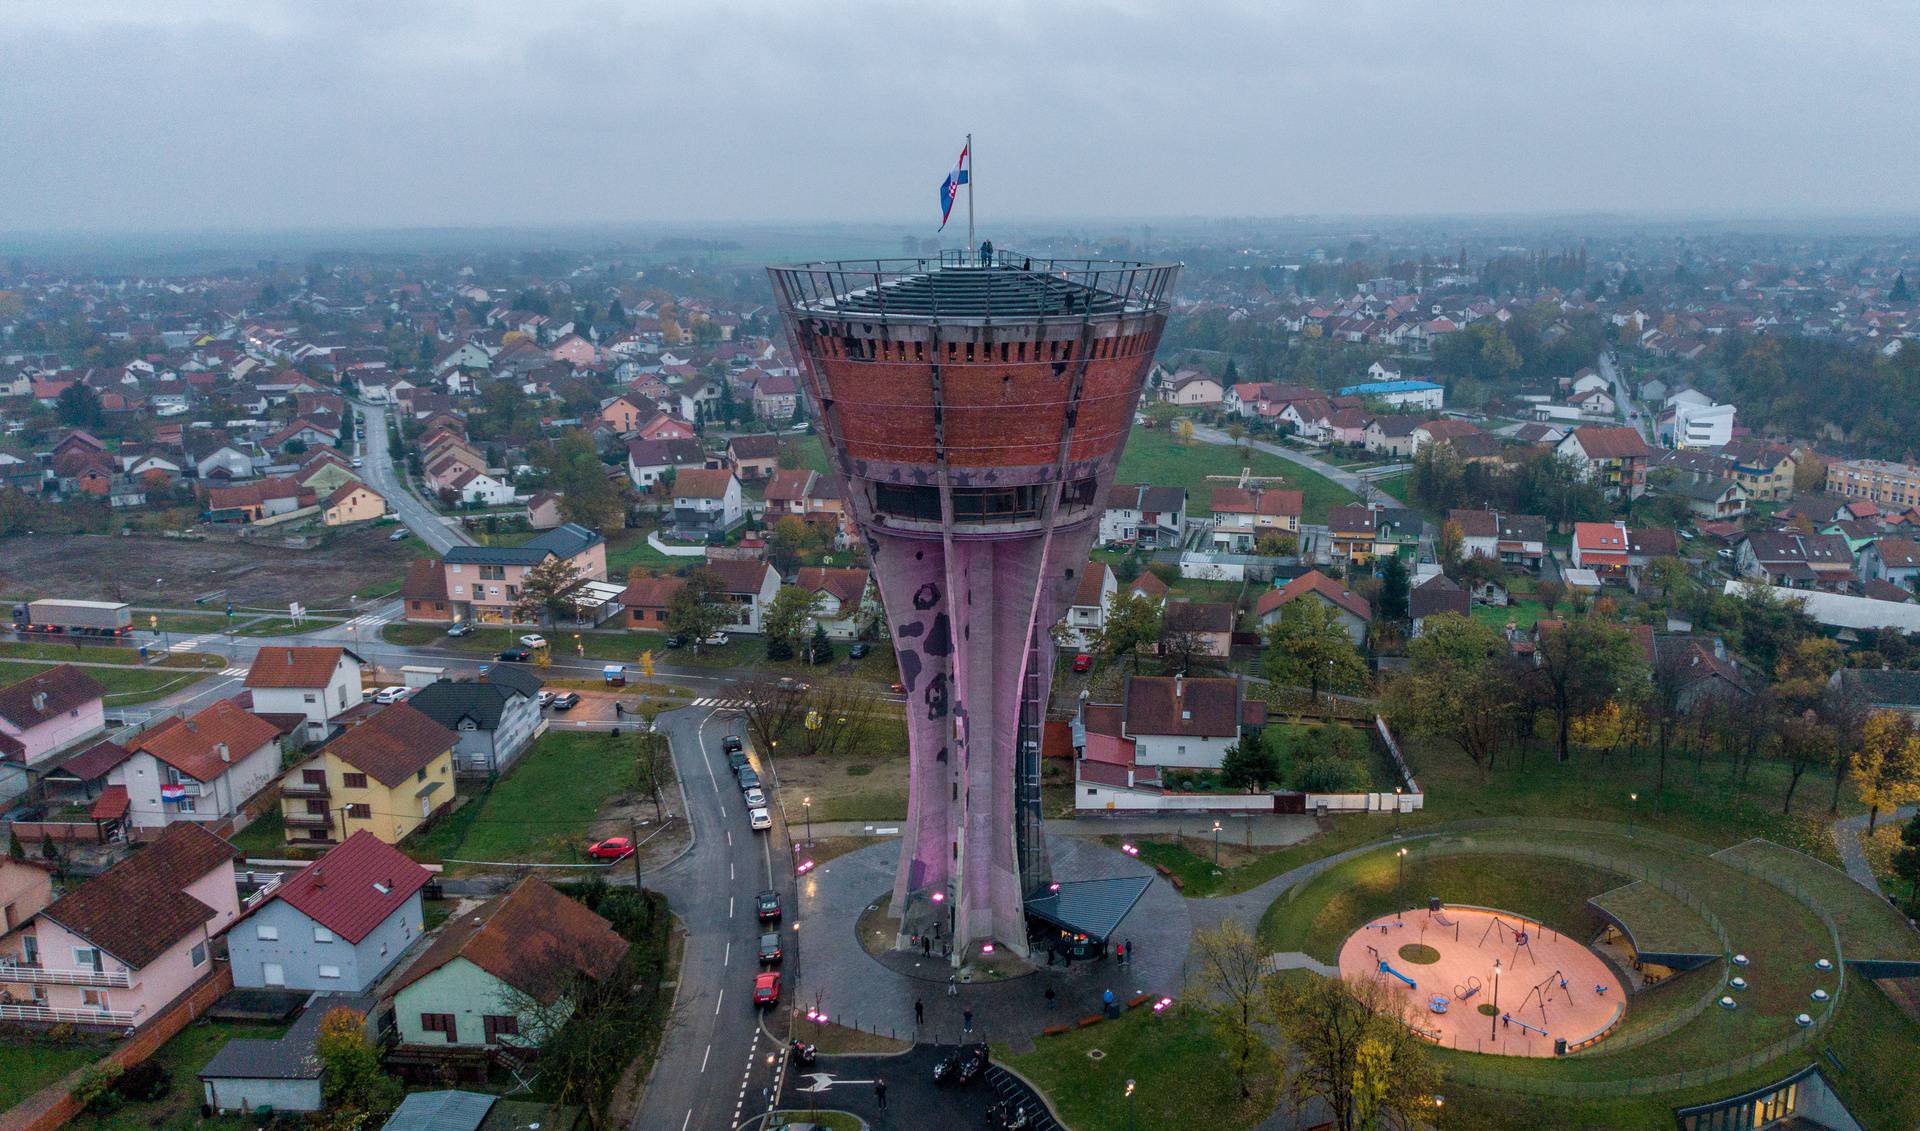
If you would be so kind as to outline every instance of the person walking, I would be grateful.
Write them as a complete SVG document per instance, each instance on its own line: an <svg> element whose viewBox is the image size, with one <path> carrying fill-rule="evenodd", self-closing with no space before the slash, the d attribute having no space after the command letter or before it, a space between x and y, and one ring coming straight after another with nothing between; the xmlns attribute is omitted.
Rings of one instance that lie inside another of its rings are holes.
<svg viewBox="0 0 1920 1131"><path fill-rule="evenodd" d="M920 939L923 951L923 957L930 957L931 943L931 938L923 935Z"/></svg>
<svg viewBox="0 0 1920 1131"><path fill-rule="evenodd" d="M1057 996L1053 987L1048 986L1045 991L1044 995L1047 1009L1052 1010L1056 1008L1057 1004Z"/></svg>
<svg viewBox="0 0 1920 1131"><path fill-rule="evenodd" d="M1116 950L1117 965L1125 967L1127 963L1127 951L1124 943L1121 943Z"/></svg>
<svg viewBox="0 0 1920 1131"><path fill-rule="evenodd" d="M950 975L947 990L947 996L952 997L957 997L959 992L958 989L957 975Z"/></svg>
<svg viewBox="0 0 1920 1131"><path fill-rule="evenodd" d="M924 1023L924 1007L923 1003L920 999L916 998L914 1005L914 1010L916 1021L916 1027L921 1027Z"/></svg>
<svg viewBox="0 0 1920 1131"><path fill-rule="evenodd" d="M887 1085L884 1078L876 1078L874 1089L877 1107L881 1109L887 1109Z"/></svg>
<svg viewBox="0 0 1920 1131"><path fill-rule="evenodd" d="M1126 938L1122 943L1127 957L1127 962L1130 966L1137 956L1135 948L1130 938Z"/></svg>
<svg viewBox="0 0 1920 1131"><path fill-rule="evenodd" d="M973 1029L973 1012L969 1009L963 1009L963 1033L967 1034L971 1034Z"/></svg>

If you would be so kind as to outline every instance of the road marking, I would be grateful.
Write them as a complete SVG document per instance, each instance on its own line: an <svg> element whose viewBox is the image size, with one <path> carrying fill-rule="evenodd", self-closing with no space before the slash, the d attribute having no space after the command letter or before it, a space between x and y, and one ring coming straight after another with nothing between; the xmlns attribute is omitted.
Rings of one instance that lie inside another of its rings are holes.
<svg viewBox="0 0 1920 1131"><path fill-rule="evenodd" d="M712 1044L707 1044L703 1057L701 1072L703 1074L706 1072L712 1048Z"/></svg>
<svg viewBox="0 0 1920 1131"><path fill-rule="evenodd" d="M735 868L734 862L730 861L729 864L729 878L731 882L736 879Z"/></svg>
<svg viewBox="0 0 1920 1131"><path fill-rule="evenodd" d="M724 996L724 987L722 987L716 997L716 1005L715 1016L719 1014Z"/></svg>
<svg viewBox="0 0 1920 1131"><path fill-rule="evenodd" d="M729 919L733 918L735 913L734 908L734 897L730 896L729 903Z"/></svg>
<svg viewBox="0 0 1920 1131"><path fill-rule="evenodd" d="M683 1120L682 1131L687 1131L693 1112L691 1108L689 1108L687 1115Z"/></svg>
<svg viewBox="0 0 1920 1131"><path fill-rule="evenodd" d="M723 956L723 966L730 965L730 959L731 943L730 939L727 943L725 952Z"/></svg>
<svg viewBox="0 0 1920 1131"><path fill-rule="evenodd" d="M218 674L224 677L231 677L245 675L251 670L247 667L234 666L223 669Z"/></svg>

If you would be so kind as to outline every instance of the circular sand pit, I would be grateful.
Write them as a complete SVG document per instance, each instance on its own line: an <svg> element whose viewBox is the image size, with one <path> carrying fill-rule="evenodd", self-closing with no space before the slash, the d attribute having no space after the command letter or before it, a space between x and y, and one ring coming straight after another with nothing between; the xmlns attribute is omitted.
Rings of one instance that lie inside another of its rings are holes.
<svg viewBox="0 0 1920 1131"><path fill-rule="evenodd" d="M1611 967L1581 942L1534 922L1503 912L1444 906L1438 913L1421 910L1375 919L1349 936L1340 949L1339 968L1344 978L1376 980L1403 998L1405 1021L1419 1033L1446 1047L1501 1055L1552 1056L1560 1039L1571 1052L1605 1037L1624 1017L1625 989Z"/></svg>

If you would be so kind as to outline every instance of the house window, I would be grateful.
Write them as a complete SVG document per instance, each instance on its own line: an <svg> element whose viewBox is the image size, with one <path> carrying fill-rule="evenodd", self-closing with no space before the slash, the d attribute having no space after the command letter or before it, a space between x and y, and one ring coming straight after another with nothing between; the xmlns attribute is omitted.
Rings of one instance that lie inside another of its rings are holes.
<svg viewBox="0 0 1920 1131"><path fill-rule="evenodd" d="M277 941L279 937L277 926L260 924L256 926L256 938L261 941Z"/></svg>
<svg viewBox="0 0 1920 1131"><path fill-rule="evenodd" d="M416 781L424 781L426 776L426 768L422 767L416 772Z"/></svg>
<svg viewBox="0 0 1920 1131"><path fill-rule="evenodd" d="M486 1042L492 1043L502 1036L516 1036L520 1033L517 1015L483 1015L483 1027Z"/></svg>
<svg viewBox="0 0 1920 1131"><path fill-rule="evenodd" d="M457 1041L456 1017L450 1013L421 1013L420 1018L420 1027L425 1033L443 1033L448 1044Z"/></svg>
<svg viewBox="0 0 1920 1131"><path fill-rule="evenodd" d="M323 964L318 966L318 977L325 979L337 979L341 977L341 971L339 966Z"/></svg>
<svg viewBox="0 0 1920 1131"><path fill-rule="evenodd" d="M313 704L317 703L317 694L309 692L303 694L303 701L308 704Z"/></svg>
<svg viewBox="0 0 1920 1131"><path fill-rule="evenodd" d="M328 929L324 927L316 925L313 930L313 941L316 943L331 943L335 937L333 933Z"/></svg>
<svg viewBox="0 0 1920 1131"><path fill-rule="evenodd" d="M106 991L95 989L84 989L82 995L82 1003L85 1008L104 1012L108 1008Z"/></svg>
<svg viewBox="0 0 1920 1131"><path fill-rule="evenodd" d="M196 811L195 798L182 796L177 803L177 811L181 813L192 813Z"/></svg>
<svg viewBox="0 0 1920 1131"><path fill-rule="evenodd" d="M324 786L326 781L324 769L307 769L302 771L302 784L317 786Z"/></svg>
<svg viewBox="0 0 1920 1131"><path fill-rule="evenodd" d="M361 803L353 803L346 806L346 814L350 819L365 820L371 819L371 809L369 804Z"/></svg>
<svg viewBox="0 0 1920 1131"><path fill-rule="evenodd" d="M99 973L102 969L101 954L96 948L76 947L73 952L75 966L82 969L90 969Z"/></svg>
<svg viewBox="0 0 1920 1131"><path fill-rule="evenodd" d="M190 957L191 965L195 967L205 964L207 957L207 945L203 942L194 945L190 951Z"/></svg>
<svg viewBox="0 0 1920 1131"><path fill-rule="evenodd" d="M363 789L367 787L368 783L367 775L359 772L350 772L343 775L343 783L345 788L352 789Z"/></svg>

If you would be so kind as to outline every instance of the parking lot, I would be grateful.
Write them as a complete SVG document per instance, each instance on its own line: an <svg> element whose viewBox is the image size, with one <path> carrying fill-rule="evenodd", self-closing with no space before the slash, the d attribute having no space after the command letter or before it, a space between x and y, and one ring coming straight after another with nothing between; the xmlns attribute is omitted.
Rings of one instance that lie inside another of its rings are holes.
<svg viewBox="0 0 1920 1131"><path fill-rule="evenodd" d="M811 1099L824 1108L850 1111L864 1119L874 1131L989 1131L996 1125L989 1121L988 1109L1004 1098L1024 1098L1037 1114L1029 1124L1030 1131L1062 1131L1026 1084L994 1064L979 1078L964 1086L940 1086L933 1082L934 1065L955 1048L950 1045L921 1045L897 1056L822 1056L811 1069L790 1070L781 1100L783 1109L804 1111ZM879 1108L873 1081L882 1079L887 1083L887 1108Z"/></svg>

